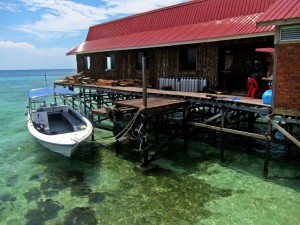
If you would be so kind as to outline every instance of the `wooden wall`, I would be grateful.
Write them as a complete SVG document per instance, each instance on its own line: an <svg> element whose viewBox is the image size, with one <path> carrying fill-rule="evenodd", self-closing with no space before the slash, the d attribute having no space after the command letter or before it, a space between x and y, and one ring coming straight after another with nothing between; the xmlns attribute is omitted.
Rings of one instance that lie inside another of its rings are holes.
<svg viewBox="0 0 300 225"><path fill-rule="evenodd" d="M138 51L147 51L149 60L149 68L147 71L148 81L151 86L157 87L158 78L162 76L183 77L203 77L207 78L209 86L218 86L221 81L220 76L220 65L223 64L220 54L222 54L221 49L227 46L233 46L238 53L235 59L239 59L241 57L241 53L246 52L248 58L253 59L256 47L268 47L272 46L274 40L272 35L266 37L262 37L242 39L236 39L220 42L202 43L191 45L186 45L186 47L196 47L197 54L196 63L196 69L191 71L183 70L179 70L179 49L185 46L173 46L154 48L130 50L126 50L111 52L105 52L85 54L77 54L77 64L78 72L85 72L95 79L107 79L111 80L122 79L137 79L142 80L142 71L136 69L136 57ZM107 54L115 54L116 69L105 71ZM84 71L83 60L84 56L91 56L91 66L88 71ZM239 62L236 69L238 70L242 67L244 62ZM235 64L237 62L245 59L235 60Z"/></svg>
<svg viewBox="0 0 300 225"><path fill-rule="evenodd" d="M216 84L218 76L218 47L214 44L200 44L194 45L197 50L197 55L196 70L188 71L179 71L179 47L175 46L145 49L148 53L149 61L149 68L147 71L148 80L150 85L157 88L157 79L162 76L182 77L187 76L192 76L205 77L208 79L209 85ZM109 52L109 54L115 54L116 68L112 70L105 71L106 63L106 58L107 52L84 54L77 55L77 67L78 72L83 72L96 80L99 79L107 79L111 80L122 79L142 79L142 71L136 69L136 60L137 50L123 50L125 51ZM84 56L90 56L90 69L85 71L83 63Z"/></svg>

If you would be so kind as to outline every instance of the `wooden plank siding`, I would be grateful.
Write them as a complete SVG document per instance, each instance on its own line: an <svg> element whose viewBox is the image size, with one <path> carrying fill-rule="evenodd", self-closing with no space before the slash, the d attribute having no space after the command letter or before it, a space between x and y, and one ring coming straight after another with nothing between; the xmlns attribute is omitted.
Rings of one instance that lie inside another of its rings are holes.
<svg viewBox="0 0 300 225"><path fill-rule="evenodd" d="M147 76L149 83L152 87L157 87L157 79L162 76L184 77L187 76L201 76L207 77L209 81L216 84L218 75L218 48L216 44L200 44L196 46L197 50L197 55L196 70L188 71L187 70L181 71L179 69L179 47L177 46L166 47L147 49L149 60L149 68L147 71ZM84 59L85 54L80 54L76 55L77 59L77 68L78 72L83 72L96 80L101 79L115 80L120 79L142 79L142 70L136 70L136 57L138 50L126 50L124 51L110 52L108 54L115 54L116 68L111 70L105 71L106 65L106 56L108 52L102 52L88 54L90 57L90 70L84 70Z"/></svg>
<svg viewBox="0 0 300 225"><path fill-rule="evenodd" d="M162 76L183 77L203 77L207 78L209 86L218 86L220 83L220 70L224 70L219 66L224 64L222 60L224 57L220 58L220 54L224 54L220 50L220 48L233 46L240 51L239 55L235 56L234 62L237 70L242 66L243 62L239 62L246 59L241 58L241 53L246 54L249 59L253 61L255 51L255 47L272 46L273 38L272 36L266 37L231 40L219 42L202 43L190 45L183 45L142 49L124 50L120 51L100 52L85 54L77 54L77 68L78 72L83 72L87 75L96 80L99 79L116 80L125 79L135 79L142 80L142 69L136 69L137 51L147 51L149 62L148 70L146 71L148 83L154 88L158 88L158 78ZM197 56L196 57L196 70L179 70L179 49L185 46L190 47L196 47ZM106 71L106 54L115 54L115 69ZM90 56L90 70L84 70L83 58L86 56Z"/></svg>

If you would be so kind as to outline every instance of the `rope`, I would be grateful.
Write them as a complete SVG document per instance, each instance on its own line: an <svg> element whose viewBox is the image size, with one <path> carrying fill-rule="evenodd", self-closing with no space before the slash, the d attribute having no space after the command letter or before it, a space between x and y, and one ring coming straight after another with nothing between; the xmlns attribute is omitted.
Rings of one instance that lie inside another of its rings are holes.
<svg viewBox="0 0 300 225"><path fill-rule="evenodd" d="M137 118L140 114L145 108L144 106L143 106L139 108L139 109L132 119L122 131L117 135L113 137L110 137L106 139L104 139L96 135L94 134L96 133L92 133L97 139L97 141L95 139L95 143L96 142L100 141L101 143L105 145L105 142L119 141L120 140L129 133L129 132L135 123ZM92 141L84 140L87 142L94 142Z"/></svg>
<svg viewBox="0 0 300 225"><path fill-rule="evenodd" d="M116 134L116 139L119 140L119 135L120 137L121 138L126 135L127 135L129 131L133 126L136 120L139 115L145 108L143 105L142 107L140 107L138 111L133 118L121 132L117 135ZM121 134L126 130L127 130L122 136Z"/></svg>

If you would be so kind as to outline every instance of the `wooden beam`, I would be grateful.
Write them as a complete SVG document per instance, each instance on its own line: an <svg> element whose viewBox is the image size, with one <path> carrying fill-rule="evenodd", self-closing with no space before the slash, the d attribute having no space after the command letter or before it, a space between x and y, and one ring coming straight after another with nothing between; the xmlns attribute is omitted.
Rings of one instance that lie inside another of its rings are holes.
<svg viewBox="0 0 300 225"><path fill-rule="evenodd" d="M271 137L267 135L256 134L248 132L236 130L214 126L201 123L192 122L188 122L188 124L193 126L205 128L214 130L222 132L230 133L239 135L244 136L260 139L265 140L271 140Z"/></svg>
<svg viewBox="0 0 300 225"><path fill-rule="evenodd" d="M294 137L291 135L279 125L273 121L270 117L266 116L267 119L271 122L273 126L277 129L290 140L299 147L300 147L300 141L299 141Z"/></svg>
<svg viewBox="0 0 300 225"><path fill-rule="evenodd" d="M207 124L212 121L218 118L219 116L220 118L223 114L223 112L221 112L208 119L202 122L202 124Z"/></svg>

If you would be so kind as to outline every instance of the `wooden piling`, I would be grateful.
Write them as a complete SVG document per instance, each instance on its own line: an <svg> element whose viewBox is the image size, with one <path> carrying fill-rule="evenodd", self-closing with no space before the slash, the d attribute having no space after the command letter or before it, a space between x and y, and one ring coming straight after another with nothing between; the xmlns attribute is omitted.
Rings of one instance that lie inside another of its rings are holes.
<svg viewBox="0 0 300 225"><path fill-rule="evenodd" d="M220 156L220 161L223 162L224 162L224 138L225 132L223 132L223 130L225 122L225 108L223 105L222 110L221 125L221 141Z"/></svg>
<svg viewBox="0 0 300 225"><path fill-rule="evenodd" d="M266 146L264 162L263 177L267 179L268 173L269 162L270 154L271 138L267 138L270 137L272 130L272 124L270 120L268 120L267 128L266 139Z"/></svg>

